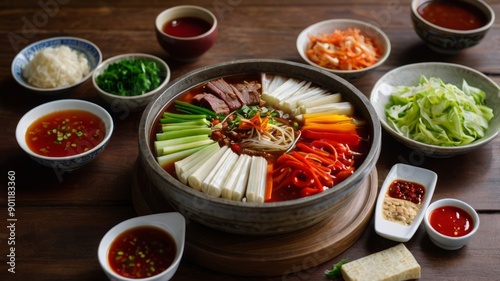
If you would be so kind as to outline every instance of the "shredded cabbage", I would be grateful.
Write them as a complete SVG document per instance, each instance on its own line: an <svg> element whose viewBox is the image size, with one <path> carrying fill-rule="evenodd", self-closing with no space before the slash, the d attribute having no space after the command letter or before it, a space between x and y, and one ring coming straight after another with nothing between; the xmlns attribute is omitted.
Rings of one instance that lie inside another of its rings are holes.
<svg viewBox="0 0 500 281"><path fill-rule="evenodd" d="M489 122L494 117L493 110L485 105L485 92L478 88L468 85L464 79L461 88L451 84L447 84L440 78L432 77L428 79L422 75L418 86L397 86L395 91L391 96L385 111L389 125L401 134L416 141L429 144L443 146L457 146L467 144L484 136L488 128Z"/></svg>

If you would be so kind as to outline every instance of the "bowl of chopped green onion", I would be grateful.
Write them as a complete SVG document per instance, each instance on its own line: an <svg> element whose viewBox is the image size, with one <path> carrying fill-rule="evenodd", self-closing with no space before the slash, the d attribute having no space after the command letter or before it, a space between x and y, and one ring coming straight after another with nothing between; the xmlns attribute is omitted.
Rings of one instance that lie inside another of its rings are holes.
<svg viewBox="0 0 500 281"><path fill-rule="evenodd" d="M168 65L161 59L153 55L138 53L132 53L112 57L106 60L99 65L94 72L92 81L100 96L113 107L111 109L122 112L126 112L142 110L149 102L153 96L166 86L170 79L170 70Z"/></svg>
<svg viewBox="0 0 500 281"><path fill-rule="evenodd" d="M379 79L372 90L370 100L376 111L383 128L396 139L408 147L425 155L435 157L449 157L470 152L484 146L493 140L498 134L500 130L500 87L493 81L481 72L465 66L447 63L432 62L428 63L419 63L402 66L387 73Z"/></svg>

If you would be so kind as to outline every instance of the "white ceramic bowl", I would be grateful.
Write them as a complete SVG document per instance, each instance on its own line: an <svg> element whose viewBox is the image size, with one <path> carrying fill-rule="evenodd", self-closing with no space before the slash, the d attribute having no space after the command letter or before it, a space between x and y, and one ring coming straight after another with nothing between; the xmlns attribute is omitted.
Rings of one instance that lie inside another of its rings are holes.
<svg viewBox="0 0 500 281"><path fill-rule="evenodd" d="M56 37L42 40L31 44L20 51L15 57L12 63L11 70L13 76L17 83L18 83L25 88L46 95L54 95L71 90L84 82L92 76L93 70L102 62L102 55L100 49L93 43L87 40L75 37ZM90 70L88 74L75 84L56 88L41 88L33 86L27 82L23 76L23 70L37 52L49 47L54 47L63 46L63 45L67 46L74 50L83 53L86 57L90 65Z"/></svg>
<svg viewBox="0 0 500 281"><path fill-rule="evenodd" d="M33 159L40 164L54 169L60 171L70 171L79 168L95 159L104 149L110 139L113 132L114 126L112 118L108 112L98 105L84 100L68 99L62 99L42 104L30 110L20 119L16 128L16 139L21 148ZM36 120L48 114L59 111L73 109L75 109L87 111L96 115L104 122L106 134L102 142L93 148L85 152L73 156L59 157L48 157L34 153L28 146L26 142L26 132L30 125Z"/></svg>
<svg viewBox="0 0 500 281"><path fill-rule="evenodd" d="M92 81L94 86L97 90L100 97L111 105L111 110L121 111L125 110L130 111L135 111L143 109L148 104L152 97L163 89L167 85L170 80L171 72L166 62L155 56L147 54L135 53L125 54L116 56L109 58L100 64L95 70L92 77ZM111 64L120 62L125 59L141 59L154 61L158 64L161 70L161 78L163 79L159 86L153 90L137 96L122 96L104 91L104 90L99 87L96 82L97 77L103 73Z"/></svg>
<svg viewBox="0 0 500 281"><path fill-rule="evenodd" d="M375 210L375 229L376 233L385 238L400 242L406 242L411 239L418 228L424 216L427 207L431 201L434 192L438 177L436 173L430 170L405 164L396 164L391 169L384 181L379 194ZM425 188L425 192L423 200L420 204L420 208L412 223L407 225L385 219L383 215L383 204L387 197L388 190L391 184L395 180L402 180L422 184Z"/></svg>
<svg viewBox="0 0 500 281"><path fill-rule="evenodd" d="M434 202L430 204L425 213L424 220L425 228L430 238L433 243L441 248L448 250L456 250L461 248L467 244L476 233L479 228L480 220L477 212L468 204L462 201L455 199L450 198L446 198ZM452 206L457 207L463 210L468 213L471 217L473 222L473 227L471 231L467 234L463 236L458 237L454 237L441 234L437 231L431 226L429 218L431 213L435 210L444 206Z"/></svg>
<svg viewBox="0 0 500 281"><path fill-rule="evenodd" d="M411 0L411 17L415 32L431 49L439 53L446 54L454 54L459 52L462 50L479 44L493 25L495 21L495 14L493 9L485 2L481 0L460 0L460 2L464 2L475 7L485 15L486 24L479 28L470 30L456 30L442 27L424 19L418 12L418 8L424 3L429 2L429 0Z"/></svg>
<svg viewBox="0 0 500 281"><path fill-rule="evenodd" d="M316 23L304 29L297 38L296 45L298 51L303 60L309 64L338 75L343 78L350 80L359 79L385 62L389 56L391 51L391 44L389 39L385 33L374 25L362 21L350 19L332 19ZM358 28L364 35L373 39L375 44L382 49L382 55L378 62L370 66L360 70L339 70L323 67L311 61L306 55L306 51L310 44L310 40L309 36L318 36L324 34L330 34L337 30L345 30L349 28Z"/></svg>
<svg viewBox="0 0 500 281"><path fill-rule="evenodd" d="M492 80L480 72L468 67L456 64L433 62L427 63L419 63L401 66L388 72L377 81L371 92L370 100L380 120L382 127L397 140L412 149L420 152L428 156L439 157L450 157L455 155L467 153L480 148L494 139L498 134L500 130L500 87ZM385 112L385 108L393 91L393 87L401 85L417 86L421 75L428 77L440 77L444 82L460 86L464 78L469 85L482 89L486 94L486 105L493 109L494 117L489 123L489 128L484 137L466 145L456 146L440 146L427 144L413 140L400 134L388 124Z"/></svg>
<svg viewBox="0 0 500 281"><path fill-rule="evenodd" d="M103 237L100 242L98 249L98 260L103 270L110 280L123 281L139 280L146 281L165 281L171 279L175 273L180 263L183 254L185 242L185 233L186 223L184 217L179 213L173 212L171 213L160 213L152 215L141 216L124 221L111 228ZM132 279L124 277L114 272L109 265L107 259L109 247L118 235L131 228L139 227L142 226L151 226L160 228L170 234L174 240L176 245L176 253L173 263L167 269L160 273L151 277L138 279Z"/></svg>

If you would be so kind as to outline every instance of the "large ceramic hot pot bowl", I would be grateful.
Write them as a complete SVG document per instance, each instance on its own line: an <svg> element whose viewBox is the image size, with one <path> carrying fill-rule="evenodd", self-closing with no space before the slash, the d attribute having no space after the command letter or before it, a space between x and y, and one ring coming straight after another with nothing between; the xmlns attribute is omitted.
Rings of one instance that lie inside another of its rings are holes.
<svg viewBox="0 0 500 281"><path fill-rule="evenodd" d="M275 60L264 60L257 59L227 62L202 68L191 72L171 82L163 93L156 95L145 109L140 122L139 131L140 163L143 167L147 177L177 211L183 214L187 219L223 232L251 235L286 233L309 227L329 217L352 200L353 194L364 182L373 171L380 153L381 139L381 128L376 113L365 96L349 82L333 74L305 64ZM335 93L342 93L343 97L354 104L358 114L366 120L370 136L370 142L366 157L355 172L344 181L325 191L311 196L288 201L267 203L253 203L216 198L195 190L183 184L163 169L158 163L152 151L152 130L156 129L158 117L176 98L187 90L208 81L227 76L250 74L263 73L279 74L306 80L328 89Z"/></svg>

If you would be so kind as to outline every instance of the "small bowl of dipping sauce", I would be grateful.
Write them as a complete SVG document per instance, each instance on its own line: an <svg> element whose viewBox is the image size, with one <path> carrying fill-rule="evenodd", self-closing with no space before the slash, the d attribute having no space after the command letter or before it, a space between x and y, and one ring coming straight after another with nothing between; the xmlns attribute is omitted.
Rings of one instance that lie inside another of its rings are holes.
<svg viewBox="0 0 500 281"><path fill-rule="evenodd" d="M441 248L448 250L456 250L461 248L466 245L478 230L480 222L477 212L468 204L459 200L450 198L446 198L434 202L430 204L426 212L424 219L425 228L432 242Z"/></svg>
<svg viewBox="0 0 500 281"><path fill-rule="evenodd" d="M212 47L216 40L218 29L218 21L214 14L210 11L202 7L191 5L182 5L169 8L160 13L156 18L155 26L157 39L159 43L168 54L175 60L188 62L196 60Z"/></svg>
<svg viewBox="0 0 500 281"><path fill-rule="evenodd" d="M174 212L169 213L161 213L137 217L121 222L109 230L103 237L98 248L98 259L103 270L110 280L125 281L135 280L162 281L170 280L175 273L180 263L183 254L185 241L185 219L180 213Z"/></svg>
<svg viewBox="0 0 500 281"><path fill-rule="evenodd" d="M411 16L414 28L418 36L433 50L439 53L448 54L453 54L465 49L479 44L493 24L495 20L495 14L492 8L488 4L481 0L459 0L455 1L435 0L412 0L411 7Z"/></svg>
<svg viewBox="0 0 500 281"><path fill-rule="evenodd" d="M75 99L63 99L42 104L30 110L20 119L16 128L16 138L19 145L33 160L42 165L61 171L71 171L79 168L95 159L102 152L109 141L113 132L113 119L105 109L98 105L87 101Z"/></svg>

